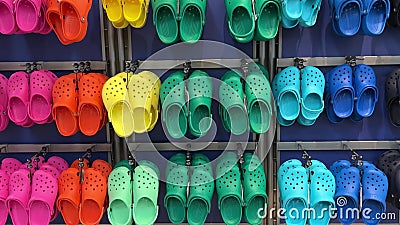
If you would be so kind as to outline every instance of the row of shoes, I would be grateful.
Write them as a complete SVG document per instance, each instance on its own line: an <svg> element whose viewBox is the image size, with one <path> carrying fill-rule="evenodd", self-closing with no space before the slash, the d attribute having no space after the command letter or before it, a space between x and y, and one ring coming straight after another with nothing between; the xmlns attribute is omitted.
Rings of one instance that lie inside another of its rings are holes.
<svg viewBox="0 0 400 225"><path fill-rule="evenodd" d="M309 126L313 125L324 109L324 104L323 97L325 85L325 78L322 72L318 68L311 66L307 66L301 69L301 70L293 65L282 70L274 77L272 85L272 90L275 99L277 110L277 121L283 126L290 126L294 124L296 120L300 124L304 126Z"/></svg>
<svg viewBox="0 0 400 225"><path fill-rule="evenodd" d="M5 130L10 120L16 124L23 127L30 127L35 124L43 124L50 123L54 120L51 114L52 100L51 94L53 85L57 78L55 74L46 70L39 70L29 73L22 71L16 72L7 79L4 75L0 74L0 105L2 113L0 116L0 131Z"/></svg>
<svg viewBox="0 0 400 225"><path fill-rule="evenodd" d="M15 1L11 0L0 0L0 8L2 9L0 15L0 33L5 35L20 34L33 33L44 34L48 34L51 32L51 28L46 21L46 16L47 4L45 0L19 0Z"/></svg>
<svg viewBox="0 0 400 225"><path fill-rule="evenodd" d="M207 0L179 0L165 0L161 1L151 0L151 3L153 11L153 22L160 40L166 44L171 44L175 43L180 39L185 42L194 43L200 39L202 35L206 17L206 10ZM150 4L150 0L129 1L111 0L103 0L102 2L108 18L116 28L124 28L130 25L135 28L142 28L145 24L147 19L148 9Z"/></svg>
<svg viewBox="0 0 400 225"><path fill-rule="evenodd" d="M361 33L365 35L374 36L380 35L384 31L386 22L391 12L390 4L389 0L368 0L364 1L360 0L329 0L330 12L333 29L338 35L343 36L352 36L358 33L361 27Z"/></svg>
<svg viewBox="0 0 400 225"><path fill-rule="evenodd" d="M328 72L326 76L325 103L326 111L329 120L333 123L338 123L349 117L353 121L358 122L372 115L378 100L378 91L376 85L376 78L374 70L369 66L362 64L357 65L353 68L346 64L336 67Z"/></svg>
<svg viewBox="0 0 400 225"><path fill-rule="evenodd" d="M164 199L164 206L167 211L169 220L176 225L186 221L191 225L204 224L211 209L212 198L215 190L217 191L220 212L225 223L231 225L236 225L240 223L243 215L249 224L260 224L263 220L258 215L260 209L264 212L267 201L265 173L260 159L255 155L246 152L243 157L243 163L239 163L236 153L226 152L218 159L215 179L212 166L208 157L199 153L192 154L188 162L186 155L179 153L172 156L169 160L165 169L166 187L166 193ZM153 163L147 160L140 160L135 167L129 160L121 160L114 168L108 177L108 187L109 203L107 211L110 223L114 225L127 225L133 223L147 225L154 224L158 216L159 179L160 175L158 167Z"/></svg>
<svg viewBox="0 0 400 225"><path fill-rule="evenodd" d="M144 71L137 74L123 72L109 79L105 84L102 91L103 102L108 112L109 120L112 124L117 135L121 137L127 137L134 133L142 133L152 131L158 119L159 107L159 98L162 106L161 116L167 130L167 134L173 138L183 138L189 132L196 137L202 137L208 133L212 125L212 115L211 108L213 96L213 79L204 71L196 70L191 73L186 80L186 74L181 71L177 71L168 76L162 84L156 74L148 71ZM240 135L250 130L255 133L264 133L269 130L272 113L270 84L267 77L268 73L263 66L254 64L253 68L242 82L241 73L237 71L228 71L222 79L219 95L220 99L219 113L223 121L224 128L235 135Z"/></svg>
<svg viewBox="0 0 400 225"><path fill-rule="evenodd" d="M26 127L31 126L35 123L40 124L49 123L55 120L59 133L64 136L71 136L80 131L85 135L92 136L104 127L107 121L107 115L118 136L126 137L134 133L142 133L151 131L157 122L160 109L159 98L164 106L161 114L169 135L174 138L183 138L189 129L192 135L199 137L206 135L212 124L211 106L212 102L213 82L211 77L203 71L193 71L186 82L185 75L181 70L170 75L162 85L157 75L147 70L137 74L129 73L121 73L109 79L103 74L87 72L76 72L59 77L48 71L42 70L36 70L29 75L25 72L18 72L12 75L9 80L4 76L0 76L0 105L3 112L0 117L2 131L6 128L9 118L16 124ZM254 64L244 79L242 73L236 70L229 70L222 78L219 93L220 104L219 111L225 130L235 135L241 135L249 131L260 134L269 130L273 110L271 104L271 93L268 74L264 66Z"/></svg>

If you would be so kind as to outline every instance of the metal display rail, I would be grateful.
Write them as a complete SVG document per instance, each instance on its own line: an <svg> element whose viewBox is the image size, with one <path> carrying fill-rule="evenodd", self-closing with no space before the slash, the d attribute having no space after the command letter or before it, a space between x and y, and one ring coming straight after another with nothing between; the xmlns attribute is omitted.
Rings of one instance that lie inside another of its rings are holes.
<svg viewBox="0 0 400 225"><path fill-rule="evenodd" d="M93 144L0 144L0 153L25 153L38 152L43 149L47 149L47 152L84 152L90 149L93 152L111 152L111 144L105 143L97 143Z"/></svg>
<svg viewBox="0 0 400 225"><path fill-rule="evenodd" d="M362 64L373 66L377 66L400 65L400 56L345 56L343 57L305 57L283 58L277 58L276 61L277 68L282 68L290 66L295 66L299 63L305 66L313 66L320 67L325 66L323 67L335 66L347 63Z"/></svg>
<svg viewBox="0 0 400 225"><path fill-rule="evenodd" d="M15 71L24 70L28 67L34 66L38 69L43 69L53 71L65 71L74 70L74 65L78 65L81 63L89 63L90 67L91 70L100 71L105 71L107 68L107 62L105 61L68 61L50 62L46 62L40 61L42 62L0 62L0 71Z"/></svg>
<svg viewBox="0 0 400 225"><path fill-rule="evenodd" d="M190 63L192 69L210 69L233 68L240 68L248 63L252 62L258 62L258 59L203 59L191 60L153 60L139 61L140 66L138 67L145 70L158 69L172 69L170 68L179 69L183 69L185 63Z"/></svg>
<svg viewBox="0 0 400 225"><path fill-rule="evenodd" d="M187 151L210 150L214 151L229 150L236 150L241 149L250 151L251 150L256 150L258 143L256 142L242 142L244 143L238 142L214 142L210 143L196 142L189 143L187 142L175 143L129 143L128 145L131 151L150 151L154 150L163 151L181 151L179 150Z"/></svg>
<svg viewBox="0 0 400 225"><path fill-rule="evenodd" d="M359 150L374 150L378 149L381 150L396 149L400 149L400 141L337 141L307 142L303 142L300 141L296 142L276 142L277 150L282 151L287 151L300 150L300 147L307 151L311 151L316 150L314 151L339 150L346 150L350 149Z"/></svg>

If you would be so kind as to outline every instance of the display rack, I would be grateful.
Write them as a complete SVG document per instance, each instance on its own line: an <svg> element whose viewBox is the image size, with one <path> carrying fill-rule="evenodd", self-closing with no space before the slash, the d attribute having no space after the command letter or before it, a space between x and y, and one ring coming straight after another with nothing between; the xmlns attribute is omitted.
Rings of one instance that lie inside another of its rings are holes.
<svg viewBox="0 0 400 225"><path fill-rule="evenodd" d="M89 149L93 152L111 152L111 144L103 143L96 144L4 144L0 145L0 153L24 153L37 152L44 148L46 148L48 152L84 152Z"/></svg>
<svg viewBox="0 0 400 225"><path fill-rule="evenodd" d="M43 69L53 71L67 71L72 70L74 69L74 65L82 63L87 63L90 65L90 69L96 71L106 71L107 67L107 62L105 61L80 61L82 62L76 61L71 61L49 62L45 62L41 61L39 62L0 62L0 71L15 71L24 70L28 67L34 66L38 69Z"/></svg>
<svg viewBox="0 0 400 225"><path fill-rule="evenodd" d="M290 66L296 66L296 62L301 62L305 66L327 67L332 66L336 66L341 65L346 63L363 64L374 66L400 65L400 56L345 56L343 57L305 57L283 58L277 58L276 61L277 68L284 68Z"/></svg>
<svg viewBox="0 0 400 225"><path fill-rule="evenodd" d="M400 151L400 141L337 141L307 142L303 142L300 141L296 142L277 142L277 149L280 151L292 151L299 150L299 147L311 151L313 150L318 151L341 150L348 150L348 148L359 150L373 150L380 149L378 150L399 149Z"/></svg>
<svg viewBox="0 0 400 225"><path fill-rule="evenodd" d="M212 69L235 68L240 68L244 65L249 63L253 61L254 62L258 62L258 59L252 59L200 59L192 60L194 59L182 60L151 60L139 61L139 68L144 70L159 69L161 70L174 68L175 69L184 69L184 64L190 62L191 68L196 69Z"/></svg>

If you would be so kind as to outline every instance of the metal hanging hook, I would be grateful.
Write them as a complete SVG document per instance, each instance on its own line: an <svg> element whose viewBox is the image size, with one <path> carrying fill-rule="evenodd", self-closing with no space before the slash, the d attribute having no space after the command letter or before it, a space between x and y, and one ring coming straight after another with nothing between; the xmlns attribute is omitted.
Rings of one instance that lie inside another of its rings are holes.
<svg viewBox="0 0 400 225"><path fill-rule="evenodd" d="M74 63L73 66L73 71L75 74L75 90L79 90L79 84L78 86L79 81L78 83L79 77L78 75L79 71L79 63Z"/></svg>
<svg viewBox="0 0 400 225"><path fill-rule="evenodd" d="M84 72L87 73L91 72L91 62L90 61L86 61L85 63L84 61Z"/></svg>
<svg viewBox="0 0 400 225"><path fill-rule="evenodd" d="M301 70L302 69L305 67L304 63L308 60L301 58L295 58L294 61L294 66Z"/></svg>
<svg viewBox="0 0 400 225"><path fill-rule="evenodd" d="M1 158L0 163L1 165L3 158L3 153L6 153L7 151L7 145L4 145L0 147L0 158Z"/></svg>
<svg viewBox="0 0 400 225"><path fill-rule="evenodd" d="M85 62L79 62L79 72L84 73L85 71Z"/></svg>
<svg viewBox="0 0 400 225"><path fill-rule="evenodd" d="M81 157L79 159L78 165L79 167L80 181L82 184L84 181L84 169L83 171L84 163L84 159L86 158L90 159L95 148L95 145L92 146L86 150L85 154Z"/></svg>
<svg viewBox="0 0 400 225"><path fill-rule="evenodd" d="M138 60L135 60L131 61L131 72L134 73L139 69L140 65L140 61Z"/></svg>
<svg viewBox="0 0 400 225"><path fill-rule="evenodd" d="M186 166L188 169L187 168L188 183L188 187L192 186L191 185L191 180L192 170L188 167L191 167L192 163L191 164L192 159L192 155L191 152L192 148L191 143L187 143L186 148L187 148L186 155Z"/></svg>
<svg viewBox="0 0 400 225"><path fill-rule="evenodd" d="M34 157L35 167L35 171L38 170L39 170L39 163L40 161L39 154L36 154Z"/></svg>
<svg viewBox="0 0 400 225"><path fill-rule="evenodd" d="M32 184L32 178L33 176L31 168L32 169L33 168L32 161L31 159L27 159L28 164L27 165L27 166L29 173L30 184Z"/></svg>
<svg viewBox="0 0 400 225"><path fill-rule="evenodd" d="M92 155L93 150L94 152L95 146L96 145L92 145L91 147L87 149L83 156L79 158L79 161L83 162L84 158L86 158L90 159Z"/></svg>
<svg viewBox="0 0 400 225"><path fill-rule="evenodd" d="M125 60L125 64L126 80L127 86L128 88L129 80L129 73L135 73L139 67L140 65L140 61L138 60L127 60L126 62Z"/></svg>
<svg viewBox="0 0 400 225"><path fill-rule="evenodd" d="M128 151L128 157L129 165L134 167L134 169L137 165L135 154L130 151Z"/></svg>
<svg viewBox="0 0 400 225"><path fill-rule="evenodd" d="M45 156L49 150L49 146L47 145L44 146L30 158L27 159L29 169L33 168L32 162L35 161L35 170L38 170L39 168L39 163L40 159L39 156ZM2 146L5 147L7 146ZM33 161L32 160L33 158Z"/></svg>
<svg viewBox="0 0 400 225"><path fill-rule="evenodd" d="M244 80L249 72L249 63L246 59L242 59L241 61L241 65L240 67L243 73L244 78L243 76L243 78Z"/></svg>
<svg viewBox="0 0 400 225"><path fill-rule="evenodd" d="M0 153L6 153L7 151L7 145L4 145L0 146Z"/></svg>
<svg viewBox="0 0 400 225"><path fill-rule="evenodd" d="M253 15L254 19L255 22L256 20L257 22L258 18L256 11L256 5L255 0L251 0L252 8Z"/></svg>
<svg viewBox="0 0 400 225"><path fill-rule="evenodd" d="M306 151L301 144L298 144L298 150L301 150L303 152L302 155L302 159L306 159L305 167L310 167L312 164L312 158L310 154Z"/></svg>
<svg viewBox="0 0 400 225"><path fill-rule="evenodd" d="M26 73L28 73L28 74L32 72L33 71L32 68L32 64L30 63L26 63L25 66Z"/></svg>
<svg viewBox="0 0 400 225"><path fill-rule="evenodd" d="M239 163L242 164L243 164L244 160L243 156L244 152L244 151L243 147L241 143L237 143L237 156L239 160Z"/></svg>
<svg viewBox="0 0 400 225"><path fill-rule="evenodd" d="M188 143L186 147L187 147L186 156L186 166L189 166L187 167L191 166L191 158L192 160L191 151L191 147L192 147L190 143Z"/></svg>
<svg viewBox="0 0 400 225"><path fill-rule="evenodd" d="M133 153L129 150L128 151L128 162L132 169L133 167L133 169L136 168L137 164L136 158L135 157ZM129 169L128 174L129 176L130 174L131 180L132 182L133 180L133 174Z"/></svg>
<svg viewBox="0 0 400 225"><path fill-rule="evenodd" d="M32 72L35 71L39 70L38 69L38 64L35 62L33 62L32 65Z"/></svg>
<svg viewBox="0 0 400 225"><path fill-rule="evenodd" d="M351 159L356 166L362 166L363 164L363 156L355 151L354 149L350 148L347 144L343 143L343 149L348 150L350 150L352 154L351 157Z"/></svg>
<svg viewBox="0 0 400 225"><path fill-rule="evenodd" d="M351 56L346 56L345 59L345 63L351 66L352 67L356 66L357 65L357 61L360 60L364 60L364 58L363 57Z"/></svg>
<svg viewBox="0 0 400 225"><path fill-rule="evenodd" d="M73 71L74 73L78 73L79 71L79 63L73 63L72 67L73 65Z"/></svg>
<svg viewBox="0 0 400 225"><path fill-rule="evenodd" d="M45 158L47 154L50 150L50 146L48 145L44 145L39 152L38 156L39 155L40 155L44 158ZM37 158L38 160L40 159L38 158ZM38 167L37 169L39 169Z"/></svg>
<svg viewBox="0 0 400 225"><path fill-rule="evenodd" d="M125 77L126 81L126 88L128 88L129 80L129 74L131 71L131 61L125 61L125 65L126 79Z"/></svg>
<svg viewBox="0 0 400 225"><path fill-rule="evenodd" d="M129 163L132 167L133 165L133 168L137 168L135 167L138 165L136 157L136 151L138 150L139 146L140 145L136 145L135 148L134 147L131 151L129 148L128 153L128 157Z"/></svg>
<svg viewBox="0 0 400 225"><path fill-rule="evenodd" d="M46 145L42 147L40 151L40 153L41 153L43 157L47 155L46 154L50 151L50 146L48 145Z"/></svg>
<svg viewBox="0 0 400 225"><path fill-rule="evenodd" d="M184 80L187 80L189 77L190 70L192 69L192 62L189 60L183 63L183 71L185 75L184 78Z"/></svg>

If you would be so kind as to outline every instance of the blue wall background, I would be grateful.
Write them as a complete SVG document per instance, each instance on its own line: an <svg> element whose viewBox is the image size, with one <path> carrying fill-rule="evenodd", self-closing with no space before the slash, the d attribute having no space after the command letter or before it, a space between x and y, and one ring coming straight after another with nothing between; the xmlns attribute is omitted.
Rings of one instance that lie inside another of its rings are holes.
<svg viewBox="0 0 400 225"><path fill-rule="evenodd" d="M351 37L341 37L334 33L330 19L328 1L323 1L316 25L310 28L297 27L293 29L283 29L282 57L312 57L360 55L400 55L400 46L398 43L399 28L393 28L387 26L383 34L377 37L371 37L359 35ZM400 129L395 127L390 124L385 105L384 89L386 76L397 67L391 66L375 66L373 68L376 74L379 93L379 99L374 114L369 118L365 119L361 122L353 122L349 119L339 124L333 124L329 122L324 111L313 127L306 127L296 124L290 127L281 127L281 141L331 141L354 140L398 140L400 137ZM350 151L309 151L313 158L320 160L329 166L338 159L351 159L351 155ZM381 150L375 150L371 151L358 151L363 155L365 160L375 162L383 151ZM301 153L292 151L281 151L281 163L289 159L294 158L301 159ZM398 210L388 204L388 211L398 213ZM398 218L396 221L385 220L381 223L389 223L398 222ZM324 73L331 68L322 67L320 68Z"/></svg>

